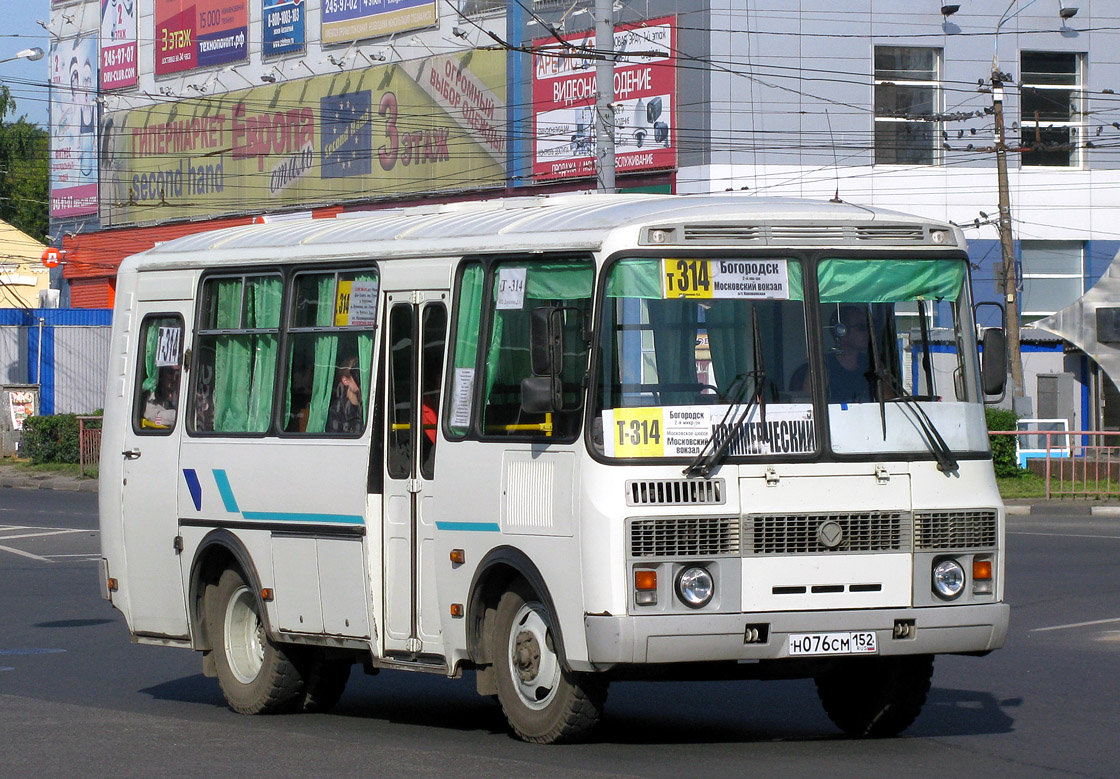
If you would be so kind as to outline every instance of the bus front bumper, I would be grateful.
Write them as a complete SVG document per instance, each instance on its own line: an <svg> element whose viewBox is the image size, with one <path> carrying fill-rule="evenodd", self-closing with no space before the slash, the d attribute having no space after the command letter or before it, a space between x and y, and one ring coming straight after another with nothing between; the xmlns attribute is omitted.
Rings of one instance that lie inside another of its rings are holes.
<svg viewBox="0 0 1120 779"><path fill-rule="evenodd" d="M627 616L585 615L585 624L589 664L593 669L616 664L642 664L741 660L747 661L789 658L789 634L831 634L860 631L874 631L879 655L889 655L985 652L1003 646L1009 621L1009 605L1002 603L980 605L845 611Z"/></svg>

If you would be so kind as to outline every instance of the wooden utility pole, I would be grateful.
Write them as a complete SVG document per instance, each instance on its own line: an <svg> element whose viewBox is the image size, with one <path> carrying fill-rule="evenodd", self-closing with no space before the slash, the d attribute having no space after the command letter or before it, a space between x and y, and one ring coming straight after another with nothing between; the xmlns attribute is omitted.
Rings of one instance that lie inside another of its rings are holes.
<svg viewBox="0 0 1120 779"><path fill-rule="evenodd" d="M1021 348L1019 302L1017 291L1017 278L1013 246L1008 177L1003 106L1003 75L996 65L993 69L991 77L996 138L996 150L998 185L998 202L999 218L998 223L1002 253L1000 281L1006 308L1009 352L1013 399L1025 397Z"/></svg>
<svg viewBox="0 0 1120 779"><path fill-rule="evenodd" d="M595 0L596 97L595 114L595 172L598 192L615 193L614 94L614 45L613 0Z"/></svg>

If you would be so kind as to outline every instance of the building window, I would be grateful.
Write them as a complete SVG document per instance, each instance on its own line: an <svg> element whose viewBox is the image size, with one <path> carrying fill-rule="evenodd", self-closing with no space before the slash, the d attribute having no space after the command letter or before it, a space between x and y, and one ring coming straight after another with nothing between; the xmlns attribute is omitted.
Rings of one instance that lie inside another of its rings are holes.
<svg viewBox="0 0 1120 779"><path fill-rule="evenodd" d="M463 0L460 4L460 13L464 16L473 16L494 15L505 12L506 0Z"/></svg>
<svg viewBox="0 0 1120 779"><path fill-rule="evenodd" d="M1082 163L1079 148L1083 132L1081 119L1084 115L1084 95L1082 83L1082 56L1069 52L1023 52L1021 54L1021 144L1025 148L1020 159L1023 166L1078 166Z"/></svg>
<svg viewBox="0 0 1120 779"><path fill-rule="evenodd" d="M930 165L936 163L940 123L936 120L940 102L939 87L940 49L883 46L874 49L875 106L875 164L891 164Z"/></svg>
<svg viewBox="0 0 1120 779"><path fill-rule="evenodd" d="M1056 241L1023 241L1021 247L1022 287L1021 305L1024 323L1050 315L1068 306L1079 298L1084 292L1084 244L1080 242Z"/></svg>

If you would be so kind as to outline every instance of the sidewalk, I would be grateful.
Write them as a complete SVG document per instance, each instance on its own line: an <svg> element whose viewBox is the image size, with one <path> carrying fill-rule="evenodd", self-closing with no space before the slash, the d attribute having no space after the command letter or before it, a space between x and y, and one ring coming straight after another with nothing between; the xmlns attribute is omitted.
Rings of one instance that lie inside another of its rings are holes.
<svg viewBox="0 0 1120 779"><path fill-rule="evenodd" d="M98 486L97 479L46 473L34 473L7 462L0 461L0 490L7 488L32 489L44 489L77 492L98 492Z"/></svg>

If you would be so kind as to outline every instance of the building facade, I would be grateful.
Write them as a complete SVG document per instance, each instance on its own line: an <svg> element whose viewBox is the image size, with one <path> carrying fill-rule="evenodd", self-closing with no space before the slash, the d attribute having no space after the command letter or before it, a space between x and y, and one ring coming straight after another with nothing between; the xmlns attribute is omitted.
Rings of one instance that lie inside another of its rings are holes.
<svg viewBox="0 0 1120 779"><path fill-rule="evenodd" d="M593 189L595 64L607 47L614 51L614 141L618 188L683 193L740 190L752 195L844 200L954 221L969 235L976 298L1002 301L993 78L1001 79L1017 281L1015 300L1027 324L1062 310L1095 284L1120 250L1120 232L1114 226L1120 203L1120 6L1047 0L968 0L956 6L898 0L699 2L656 0L615 4L611 47L594 41L593 0L408 0L354 4L318 0L56 0L51 7L52 234L61 235L72 304L111 305L115 266L125 255L178 235L261 219L322 218L346 211L424 202ZM1072 350L1057 361L1077 381L1081 398L1074 425L1106 423L1102 398L1112 390L1093 362Z"/></svg>

